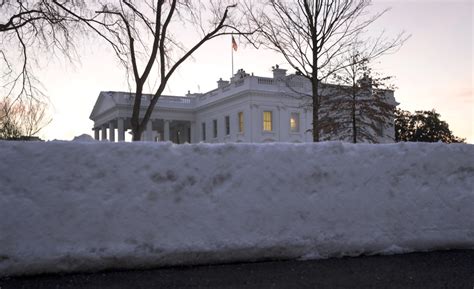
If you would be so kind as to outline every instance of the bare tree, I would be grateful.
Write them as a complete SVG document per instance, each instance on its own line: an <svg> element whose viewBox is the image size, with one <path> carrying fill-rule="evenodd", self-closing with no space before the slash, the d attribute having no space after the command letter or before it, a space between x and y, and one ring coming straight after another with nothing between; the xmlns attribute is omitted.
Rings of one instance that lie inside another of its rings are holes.
<svg viewBox="0 0 474 289"><path fill-rule="evenodd" d="M112 46L118 59L126 68L130 78L134 84L133 92L133 111L131 119L132 132L134 141L140 140L141 136L152 113L169 80L178 67L205 43L221 35L241 32L232 25L236 19L232 19L231 12L236 5L227 1L202 2L195 0L145 1L121 0L103 4L89 15L82 15L58 1L52 1L69 14L81 21L103 38ZM177 36L176 31L184 28L189 29L195 28L200 37L187 48ZM147 84L153 88L152 82L156 82L154 92L146 104L146 109L143 114L140 109L144 103L143 92ZM211 15L207 20L206 15ZM156 77L152 75L154 70Z"/></svg>
<svg viewBox="0 0 474 289"><path fill-rule="evenodd" d="M51 120L47 118L47 104L32 98L30 98L21 102L15 100L11 97L6 97L0 100L0 139L10 139L12 140L24 138L29 138L40 132Z"/></svg>
<svg viewBox="0 0 474 289"><path fill-rule="evenodd" d="M297 74L304 76L311 82L313 123L313 141L318 142L320 138L319 110L321 105L319 88L321 81L325 80L331 75L344 67L341 57L347 53L350 47L373 22L386 12L386 10L372 16L367 17L367 8L371 5L371 0L297 0L293 1L277 0L268 0L262 5L247 2L246 8L249 18L250 25L259 31L258 38L253 40L261 45L281 54L290 65L296 70ZM374 58L401 45L406 38L401 34L394 39L387 41L382 35L374 41L369 56Z"/></svg>
<svg viewBox="0 0 474 289"><path fill-rule="evenodd" d="M56 7L51 1L43 0L2 0L0 4L0 90L2 109L0 120L3 124L12 124L12 119L2 119L13 115L16 117L20 116L27 117L27 121L38 119L39 107L42 115L45 113L47 98L34 71L38 64L39 60L59 54L71 59L74 49L72 38L76 21L68 16ZM82 1L71 1L71 5L81 6ZM31 136L36 129L21 132ZM17 112L21 107L22 113ZM36 125L30 124L31 129Z"/></svg>
<svg viewBox="0 0 474 289"><path fill-rule="evenodd" d="M341 70L334 74L332 84L323 85L321 97L321 112L320 125L321 131L327 140L336 138L343 140L350 139L353 143L362 142L366 142L377 143L380 137L388 137L393 136L394 130L393 124L394 118L394 111L397 104L393 97L393 91L394 87L390 82L391 76L383 77L373 71L370 65L369 57L364 56L364 51L358 51L355 45L353 51L347 58L347 62Z"/></svg>

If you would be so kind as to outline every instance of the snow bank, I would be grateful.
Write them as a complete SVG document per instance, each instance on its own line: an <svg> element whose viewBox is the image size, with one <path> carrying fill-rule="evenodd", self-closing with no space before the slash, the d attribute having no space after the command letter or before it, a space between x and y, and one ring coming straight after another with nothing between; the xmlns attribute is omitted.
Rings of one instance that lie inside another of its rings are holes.
<svg viewBox="0 0 474 289"><path fill-rule="evenodd" d="M82 134L78 136L75 136L72 141L85 142L92 142L96 141L93 137L87 134Z"/></svg>
<svg viewBox="0 0 474 289"><path fill-rule="evenodd" d="M404 252L445 248L474 248L474 146L465 144L440 144L405 143L386 145L354 145L335 142L316 144L268 144L172 145L168 143L34 142L0 142L0 275L25 274L48 272L255 260L270 258L321 258L350 255Z"/></svg>

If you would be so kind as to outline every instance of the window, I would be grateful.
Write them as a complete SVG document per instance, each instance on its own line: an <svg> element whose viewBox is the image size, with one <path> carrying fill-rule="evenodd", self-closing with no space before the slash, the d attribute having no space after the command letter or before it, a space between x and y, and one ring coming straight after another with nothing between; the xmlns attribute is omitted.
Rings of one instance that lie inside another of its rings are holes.
<svg viewBox="0 0 474 289"><path fill-rule="evenodd" d="M266 131L272 131L272 111L264 111L263 114L263 130Z"/></svg>
<svg viewBox="0 0 474 289"><path fill-rule="evenodd" d="M244 131L244 117L243 112L239 112L238 115L239 132L239 133L243 133Z"/></svg>
<svg viewBox="0 0 474 289"><path fill-rule="evenodd" d="M225 133L226 135L230 135L230 118L229 116L225 116Z"/></svg>
<svg viewBox="0 0 474 289"><path fill-rule="evenodd" d="M214 121L213 119L213 137L216 138L217 138L218 134L217 122L216 118Z"/></svg>
<svg viewBox="0 0 474 289"><path fill-rule="evenodd" d="M299 113L292 112L290 116L290 131L293 132L299 132Z"/></svg>
<svg viewBox="0 0 474 289"><path fill-rule="evenodd" d="M378 121L377 126L376 132L379 137L384 137L384 124L383 122L379 122Z"/></svg>
<svg viewBox="0 0 474 289"><path fill-rule="evenodd" d="M205 141L206 139L206 125L203 121L202 126L202 140Z"/></svg>

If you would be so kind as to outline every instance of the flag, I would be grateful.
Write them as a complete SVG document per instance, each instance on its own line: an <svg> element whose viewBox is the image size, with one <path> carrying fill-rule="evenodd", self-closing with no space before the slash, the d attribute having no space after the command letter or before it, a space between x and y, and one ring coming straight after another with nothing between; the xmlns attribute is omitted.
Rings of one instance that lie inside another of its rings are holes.
<svg viewBox="0 0 474 289"><path fill-rule="evenodd" d="M238 51L237 50L238 47L236 42L233 36L232 37L232 47L234 51Z"/></svg>

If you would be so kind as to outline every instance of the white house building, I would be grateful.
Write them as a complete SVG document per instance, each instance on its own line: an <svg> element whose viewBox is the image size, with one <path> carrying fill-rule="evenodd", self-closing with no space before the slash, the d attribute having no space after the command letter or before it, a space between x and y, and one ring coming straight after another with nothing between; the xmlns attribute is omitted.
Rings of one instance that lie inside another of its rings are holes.
<svg viewBox="0 0 474 289"><path fill-rule="evenodd" d="M141 140L150 141L171 141L175 143L187 143L208 142L212 143L227 142L248 142L252 143L269 142L312 142L312 111L308 101L309 97L301 96L311 91L310 83L302 76L287 75L285 70L276 66L273 70L273 77L261 77L247 74L242 68L228 81L220 79L217 83L217 88L206 93L188 93L185 97L171 96L164 95L160 97ZM99 95L89 118L94 122L94 135L96 140L124 141L127 130L131 128L130 119L132 112L132 95L126 92L102 91ZM388 124L378 132L377 142L384 143L394 141L393 119L387 119ZM393 96L393 91L385 91L385 99L396 107L397 104ZM151 96L144 94L142 104L143 115Z"/></svg>

